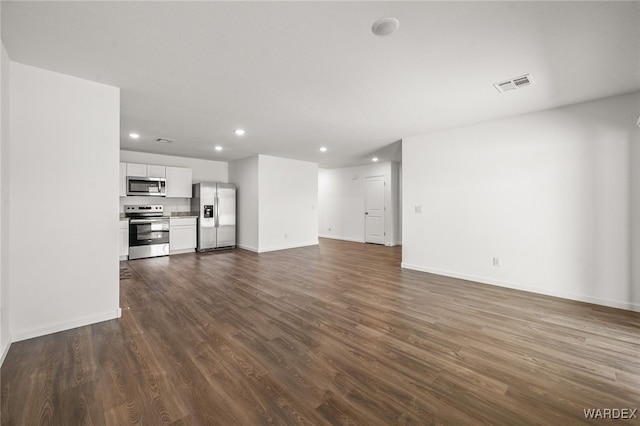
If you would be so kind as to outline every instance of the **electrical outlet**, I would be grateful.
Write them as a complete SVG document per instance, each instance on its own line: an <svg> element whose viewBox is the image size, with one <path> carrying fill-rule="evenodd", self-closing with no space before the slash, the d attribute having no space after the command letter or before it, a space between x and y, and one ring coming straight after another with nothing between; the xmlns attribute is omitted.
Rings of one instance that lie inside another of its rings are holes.
<svg viewBox="0 0 640 426"><path fill-rule="evenodd" d="M501 265L501 258L499 257L493 257L493 266L498 267L502 266Z"/></svg>
<svg viewBox="0 0 640 426"><path fill-rule="evenodd" d="M288 234L286 232L284 235L285 240L286 239L288 238Z"/></svg>
<svg viewBox="0 0 640 426"><path fill-rule="evenodd" d="M422 213L422 206L420 205L416 205L415 208L415 213L420 213L418 214Z"/></svg>

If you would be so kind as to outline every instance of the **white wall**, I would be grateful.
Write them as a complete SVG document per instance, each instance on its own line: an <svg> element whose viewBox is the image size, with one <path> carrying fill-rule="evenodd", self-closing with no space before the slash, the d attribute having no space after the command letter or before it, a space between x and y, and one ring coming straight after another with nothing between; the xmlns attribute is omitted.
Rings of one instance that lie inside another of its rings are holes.
<svg viewBox="0 0 640 426"><path fill-rule="evenodd" d="M320 169L318 178L319 208L319 236L358 242L365 242L365 178L369 176L385 176L385 204L386 208L385 217L385 245L396 245L401 243L399 202L400 197L399 176L399 164L395 162L385 162L367 165L334 169Z"/></svg>
<svg viewBox="0 0 640 426"><path fill-rule="evenodd" d="M316 163L259 155L258 160L259 210L259 252L263 252L318 244L318 216L317 212L318 196L318 167Z"/></svg>
<svg viewBox="0 0 640 426"><path fill-rule="evenodd" d="M629 162L631 185L630 183L631 201L631 279L630 300L636 304L640 304L640 127L636 127L633 133L630 150ZM640 119L640 98L636 106L636 111L638 116L636 120Z"/></svg>
<svg viewBox="0 0 640 426"><path fill-rule="evenodd" d="M119 159L119 89L13 62L10 68L10 148L11 154L9 219L11 224L9 265L10 301L10 324L12 337L15 341L119 317L118 235Z"/></svg>
<svg viewBox="0 0 640 426"><path fill-rule="evenodd" d="M634 125L640 111L640 92L446 131L403 139L403 267L611 306L640 310L640 296L631 281L631 170L639 168L638 156L632 157L631 143L638 140L638 130ZM502 259L502 267L491 266L494 255ZM423 214L414 213L415 205L423 205Z"/></svg>
<svg viewBox="0 0 640 426"><path fill-rule="evenodd" d="M193 183L206 182L228 182L228 163L224 162L148 153L120 150L120 161L124 162L148 164L153 164L176 167L184 167L191 168L193 174L192 179ZM120 197L119 209L120 213L124 213L124 205L132 205L163 204L165 213L178 212L189 212L191 208L190 205L190 199L184 198L164 198L158 199L154 197L132 196Z"/></svg>
<svg viewBox="0 0 640 426"><path fill-rule="evenodd" d="M9 235L10 228L9 223L9 120L10 79L9 60L3 43L2 42L0 55L0 365L1 365L11 345L9 309Z"/></svg>

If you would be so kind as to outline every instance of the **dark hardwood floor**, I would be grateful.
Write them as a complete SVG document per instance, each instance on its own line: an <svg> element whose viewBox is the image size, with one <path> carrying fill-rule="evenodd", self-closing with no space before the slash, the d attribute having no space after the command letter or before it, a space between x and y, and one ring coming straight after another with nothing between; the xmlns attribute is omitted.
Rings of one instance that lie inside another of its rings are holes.
<svg viewBox="0 0 640 426"><path fill-rule="evenodd" d="M238 250L185 255L121 262L121 294L122 318L13 344L1 370L1 412L3 425L169 425L353 424L358 425L424 424L467 425L602 424L603 420L585 420L584 408L640 409L640 314L400 269L401 249L322 239L320 246L260 254ZM610 422L640 424L640 413L637 419Z"/></svg>

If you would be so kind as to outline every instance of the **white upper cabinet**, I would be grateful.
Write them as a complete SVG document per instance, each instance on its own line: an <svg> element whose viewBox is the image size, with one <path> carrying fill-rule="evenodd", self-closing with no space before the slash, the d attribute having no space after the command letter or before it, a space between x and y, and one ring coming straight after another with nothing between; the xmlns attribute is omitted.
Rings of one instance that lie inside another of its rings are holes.
<svg viewBox="0 0 640 426"><path fill-rule="evenodd" d="M155 165L147 165L147 177L161 178L165 178L166 176L166 168L165 166Z"/></svg>
<svg viewBox="0 0 640 426"><path fill-rule="evenodd" d="M151 165L135 163L126 163L126 175L134 177L147 177L162 178L166 177L165 166L157 165Z"/></svg>
<svg viewBox="0 0 640 426"><path fill-rule="evenodd" d="M181 198L192 198L192 168L190 168L141 164L137 163L126 163L120 162L120 196L127 196L127 177L141 177L166 178L166 197Z"/></svg>
<svg viewBox="0 0 640 426"><path fill-rule="evenodd" d="M141 177L147 177L147 165L145 164L130 163L126 163L126 176Z"/></svg>
<svg viewBox="0 0 640 426"><path fill-rule="evenodd" d="M188 168L166 166L166 197L185 198L192 198L192 169Z"/></svg>

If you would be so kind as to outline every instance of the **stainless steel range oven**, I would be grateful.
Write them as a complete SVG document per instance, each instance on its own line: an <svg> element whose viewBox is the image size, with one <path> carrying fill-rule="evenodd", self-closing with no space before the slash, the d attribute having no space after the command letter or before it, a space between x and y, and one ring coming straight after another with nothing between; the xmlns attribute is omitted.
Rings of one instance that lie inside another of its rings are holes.
<svg viewBox="0 0 640 426"><path fill-rule="evenodd" d="M131 205L125 207L125 216L130 218L129 225L129 260L151 257L169 255L169 217L163 217L163 205Z"/></svg>

